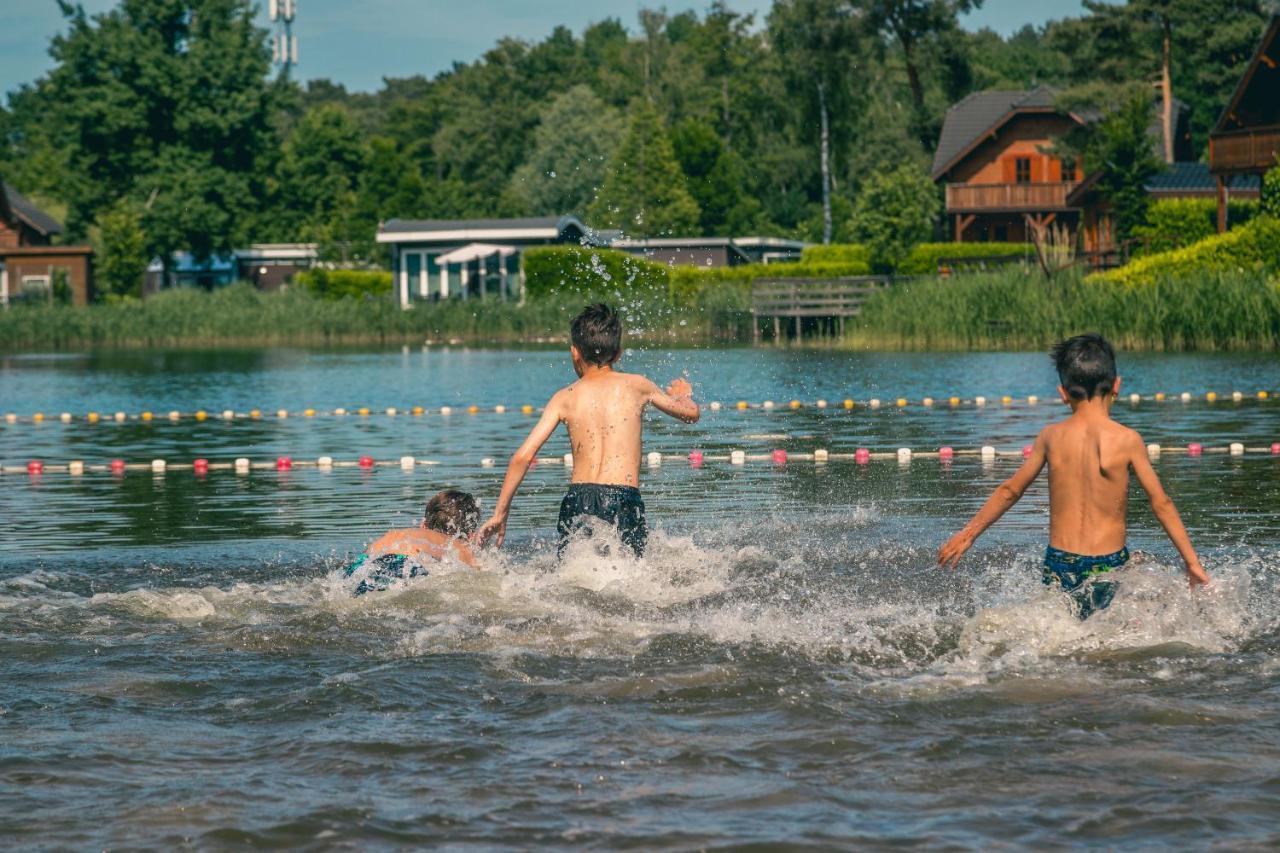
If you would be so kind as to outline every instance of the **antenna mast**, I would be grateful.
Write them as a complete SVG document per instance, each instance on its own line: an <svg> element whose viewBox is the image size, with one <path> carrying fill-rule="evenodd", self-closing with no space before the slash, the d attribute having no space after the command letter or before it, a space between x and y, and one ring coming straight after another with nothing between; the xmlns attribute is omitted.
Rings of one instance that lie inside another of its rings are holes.
<svg viewBox="0 0 1280 853"><path fill-rule="evenodd" d="M272 39L273 62L282 66L282 75L287 79L293 66L298 63L298 46L297 37L292 34L292 27L296 14L297 0L269 0L269 16L275 27Z"/></svg>

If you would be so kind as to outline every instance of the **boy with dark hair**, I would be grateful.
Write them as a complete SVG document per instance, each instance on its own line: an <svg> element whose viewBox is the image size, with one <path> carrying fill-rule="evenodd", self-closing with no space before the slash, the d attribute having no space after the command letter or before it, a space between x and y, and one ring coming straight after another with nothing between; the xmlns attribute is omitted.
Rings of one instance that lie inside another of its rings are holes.
<svg viewBox="0 0 1280 853"><path fill-rule="evenodd" d="M1093 579L1125 564L1130 556L1125 544L1129 473L1131 469L1150 498L1153 511L1183 559L1191 587L1209 582L1172 500L1166 495L1147 456L1145 445L1138 433L1111 420L1110 409L1121 387L1112 346L1098 334L1084 334L1058 343L1050 354L1060 379L1059 394L1073 412L1067 419L1042 429L1022 467L999 487L969 523L940 548L938 564L953 568L981 534L1015 504L1047 463L1049 468L1050 529L1043 576L1045 585L1057 583L1075 599L1081 620L1109 605L1115 592L1114 583Z"/></svg>
<svg viewBox="0 0 1280 853"><path fill-rule="evenodd" d="M616 311L602 303L589 306L572 320L570 355L579 380L553 394L536 425L510 461L494 513L472 539L482 545L491 538L501 547L512 499L538 452L561 422L568 428L573 460L571 483L560 507L558 552L562 554L570 536L581 529L590 534L593 519L617 528L622 542L638 556L643 554L647 537L644 506L638 487L644 410L648 405L689 424L697 421L700 414L689 383L681 378L672 381L665 392L646 377L614 370L622 350L622 323Z"/></svg>
<svg viewBox="0 0 1280 853"><path fill-rule="evenodd" d="M467 538L475 531L479 518L478 506L470 494L455 490L446 490L438 493L428 501L423 522L420 527L395 529L389 531L368 545L364 554L343 571L348 579L360 572L360 579L354 591L357 596L372 591L386 590L392 582L427 575L424 563L442 561L451 556L474 568L478 568L475 558L467 544Z"/></svg>

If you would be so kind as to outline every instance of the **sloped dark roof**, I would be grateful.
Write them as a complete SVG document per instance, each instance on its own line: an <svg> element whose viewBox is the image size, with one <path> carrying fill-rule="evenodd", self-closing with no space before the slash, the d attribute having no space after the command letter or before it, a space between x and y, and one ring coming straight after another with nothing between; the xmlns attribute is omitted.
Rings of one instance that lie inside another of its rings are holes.
<svg viewBox="0 0 1280 853"><path fill-rule="evenodd" d="M1210 136L1245 127L1272 124L1280 115L1280 97L1276 96L1275 90L1280 79L1280 71L1276 64L1280 57L1269 53L1280 45L1280 14L1275 14L1272 18L1233 94L1225 106Z"/></svg>
<svg viewBox="0 0 1280 853"><path fill-rule="evenodd" d="M995 129L1016 112L1053 110L1056 93L1049 87L1042 86L1030 91L989 91L973 93L956 103L947 111L935 155L932 172L935 181L948 171L958 158L984 136Z"/></svg>
<svg viewBox="0 0 1280 853"><path fill-rule="evenodd" d="M1199 162L1180 162L1172 164L1165 170L1153 176L1146 182L1145 187L1148 192L1161 193L1216 192L1216 182L1207 164ZM1235 191L1260 191L1261 181L1258 175L1237 175L1228 180L1228 189Z"/></svg>
<svg viewBox="0 0 1280 853"><path fill-rule="evenodd" d="M8 208L23 222L46 237L62 233L63 229L61 224L39 208L7 182L0 182L3 188Z"/></svg>

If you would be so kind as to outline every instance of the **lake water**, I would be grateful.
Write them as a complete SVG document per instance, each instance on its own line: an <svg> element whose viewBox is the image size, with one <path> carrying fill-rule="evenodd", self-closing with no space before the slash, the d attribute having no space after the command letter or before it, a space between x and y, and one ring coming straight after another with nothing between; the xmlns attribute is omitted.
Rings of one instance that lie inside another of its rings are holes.
<svg viewBox="0 0 1280 853"><path fill-rule="evenodd" d="M1017 457L916 461L664 464L643 472L652 546L644 561L600 558L587 543L557 565L552 538L565 467L537 465L516 502L506 548L482 573L442 570L387 592L353 599L339 569L386 526L416 524L425 498L445 486L467 489L492 506L506 459L533 421L519 412L573 377L561 350L398 349L383 351L278 350L0 356L0 408L25 420L0 426L0 461L214 461L415 456L436 466L274 472L7 474L0 479L0 835L20 847L420 846L694 848L742 844L832 847L1071 845L1275 848L1280 837L1280 457L1166 454L1156 466L1216 581L1212 594L1189 596L1175 555L1139 495L1131 508L1131 545L1147 553L1125 572L1115 605L1083 624L1038 579L1048 517L1044 481L984 537L955 575L932 568L937 547L1017 465ZM1039 354L875 354L735 349L632 352L626 364L663 380L687 371L701 400L727 404L692 427L654 417L645 448L666 454L916 448L1020 448L1060 412L1047 359ZM1280 360L1275 355L1121 355L1125 389L1172 399L1116 404L1115 416L1162 445L1280 442ZM169 422L162 413L255 409L264 418ZM884 408L785 408L786 400L884 399ZM85 423L85 412L157 412L155 422ZM378 415L302 418L301 410L365 407ZM736 399L779 401L776 410L734 411ZM545 454L568 450L561 432Z"/></svg>

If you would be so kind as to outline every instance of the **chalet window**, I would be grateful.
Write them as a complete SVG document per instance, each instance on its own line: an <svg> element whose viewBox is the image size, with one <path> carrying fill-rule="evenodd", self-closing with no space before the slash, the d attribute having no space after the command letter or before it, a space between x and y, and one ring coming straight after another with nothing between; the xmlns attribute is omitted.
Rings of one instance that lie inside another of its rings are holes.
<svg viewBox="0 0 1280 853"><path fill-rule="evenodd" d="M1015 182L1020 184L1031 183L1031 159L1028 157L1018 157L1015 161Z"/></svg>

